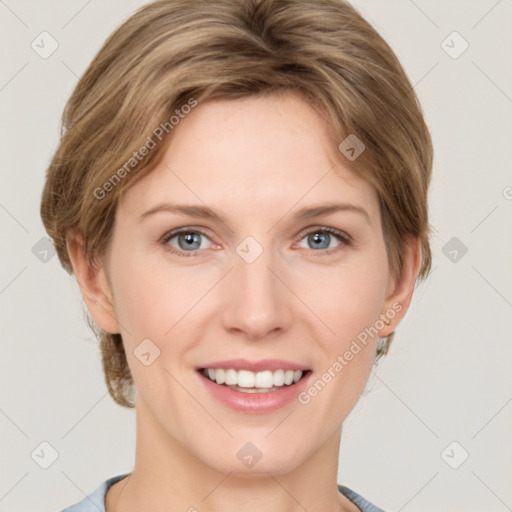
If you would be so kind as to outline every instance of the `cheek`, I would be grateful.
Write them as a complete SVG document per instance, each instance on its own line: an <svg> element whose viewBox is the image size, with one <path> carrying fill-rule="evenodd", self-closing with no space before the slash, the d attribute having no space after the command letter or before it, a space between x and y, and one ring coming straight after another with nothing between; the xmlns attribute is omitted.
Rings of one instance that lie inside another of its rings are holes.
<svg viewBox="0 0 512 512"><path fill-rule="evenodd" d="M124 257L116 267L114 275L116 296L115 307L118 318L122 324L129 333L128 337L150 337L161 338L197 303L208 288L208 283L190 268L167 268L153 264L151 258L134 255L128 258Z"/></svg>
<svg viewBox="0 0 512 512"><path fill-rule="evenodd" d="M377 273L369 272L365 274L345 274L337 280L332 278L329 292L317 297L318 314L335 334L326 331L327 335L318 337L320 353L319 368L309 386L299 401L303 404L310 404L318 416L325 419L324 429L335 428L346 418L361 396L374 363L378 338L375 328L382 306L382 293L385 283Z"/></svg>
<svg viewBox="0 0 512 512"><path fill-rule="evenodd" d="M379 316L384 301L387 281L387 267L380 262L376 262L372 265L349 266L337 268L331 268L321 274L309 273L308 278L303 278L298 294L324 324L332 335L325 338L330 341L333 349L342 349L344 344L357 337L360 332L374 325Z"/></svg>

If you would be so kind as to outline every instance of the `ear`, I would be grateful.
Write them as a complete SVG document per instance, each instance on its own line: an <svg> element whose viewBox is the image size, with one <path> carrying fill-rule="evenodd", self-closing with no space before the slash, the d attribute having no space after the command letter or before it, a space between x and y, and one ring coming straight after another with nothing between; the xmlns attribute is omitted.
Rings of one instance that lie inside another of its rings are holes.
<svg viewBox="0 0 512 512"><path fill-rule="evenodd" d="M112 334L120 333L119 325L117 320L113 302L113 297L110 285L103 265L99 261L92 264L89 263L85 253L85 245L82 235L78 234L74 234L69 237L67 241L67 248L73 269L74 274L79 286L83 299L92 318L97 325L104 330Z"/></svg>
<svg viewBox="0 0 512 512"><path fill-rule="evenodd" d="M404 245L404 250L402 256L402 266L397 276L391 276L388 285L386 299L383 305L380 317L386 324L379 332L379 337L384 338L392 334L407 312L411 302L415 284L419 271L421 263L421 244L419 239L415 238L410 238Z"/></svg>

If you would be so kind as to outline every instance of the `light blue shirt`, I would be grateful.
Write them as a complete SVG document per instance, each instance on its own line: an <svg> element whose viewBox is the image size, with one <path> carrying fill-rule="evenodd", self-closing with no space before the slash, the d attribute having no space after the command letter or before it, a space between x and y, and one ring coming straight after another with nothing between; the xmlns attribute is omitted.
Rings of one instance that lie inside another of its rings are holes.
<svg viewBox="0 0 512 512"><path fill-rule="evenodd" d="M129 473L118 475L110 478L105 481L90 494L78 502L62 510L61 512L105 512L105 497L108 490L114 483L129 475ZM363 512L385 512L369 502L357 493L346 487L338 485L339 491L359 508Z"/></svg>

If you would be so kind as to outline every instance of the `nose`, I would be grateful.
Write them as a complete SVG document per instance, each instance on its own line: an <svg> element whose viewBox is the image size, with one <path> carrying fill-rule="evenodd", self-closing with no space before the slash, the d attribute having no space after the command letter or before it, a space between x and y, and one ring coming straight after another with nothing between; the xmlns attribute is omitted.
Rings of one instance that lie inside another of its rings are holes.
<svg viewBox="0 0 512 512"><path fill-rule="evenodd" d="M234 267L227 277L223 292L225 296L223 302L222 322L225 329L232 332L242 334L249 340L261 340L285 331L290 327L292 318L293 295L284 283L286 283L286 275L281 271L282 267L271 254L271 250L264 250L255 261L249 263L237 254L234 255Z"/></svg>

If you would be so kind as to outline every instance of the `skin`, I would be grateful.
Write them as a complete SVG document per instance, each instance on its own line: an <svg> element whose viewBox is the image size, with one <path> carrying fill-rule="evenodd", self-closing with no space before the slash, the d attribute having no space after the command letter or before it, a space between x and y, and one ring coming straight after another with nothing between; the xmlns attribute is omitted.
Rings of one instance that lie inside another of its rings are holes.
<svg viewBox="0 0 512 512"><path fill-rule="evenodd" d="M399 303L401 310L378 332L381 338L395 330L409 306L420 262L419 242L412 238L403 252L403 267L396 277L390 272L382 230L377 196L371 185L349 173L337 148L329 144L325 121L301 98L290 94L203 102L181 121L160 164L127 191L118 207L112 241L97 265L87 266L81 236L69 240L68 248L76 276L91 316L98 325L110 333L121 333L137 390L136 409L137 441L135 467L130 476L111 487L106 498L106 512L147 510L250 511L358 511L336 488L341 425L358 400L367 381L376 352L377 335L306 406L294 401L280 410L265 414L245 414L229 409L211 396L193 368L206 362L241 357L253 360L276 358L303 363L313 371L312 382L326 371L362 331ZM224 222L168 212L155 213L139 221L141 214L163 202L206 205L226 218ZM299 221L293 215L300 208L330 202L347 203L364 209L368 216L348 210ZM187 241L174 236L167 244L186 256L165 251L164 233L183 227L204 231L199 249L187 250ZM148 337L161 350L160 357L147 367L134 354L134 349ZM264 250L254 262L248 264L235 250L247 236L252 236ZM349 245L331 235L319 249L308 235L329 226L353 237ZM235 455L250 440L264 456L249 470Z"/></svg>

